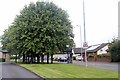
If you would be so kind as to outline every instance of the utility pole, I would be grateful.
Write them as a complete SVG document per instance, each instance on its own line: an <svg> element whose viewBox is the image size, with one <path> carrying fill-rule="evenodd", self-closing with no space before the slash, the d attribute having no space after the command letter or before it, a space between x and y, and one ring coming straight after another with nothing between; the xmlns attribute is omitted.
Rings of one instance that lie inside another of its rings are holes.
<svg viewBox="0 0 120 80"><path fill-rule="evenodd" d="M84 45L86 42L86 34L85 21L85 7L84 0L83 1L83 16L84 28ZM88 66L87 63L87 59L86 48L85 49L85 60L86 68ZM83 45L83 47L84 47L84 46Z"/></svg>

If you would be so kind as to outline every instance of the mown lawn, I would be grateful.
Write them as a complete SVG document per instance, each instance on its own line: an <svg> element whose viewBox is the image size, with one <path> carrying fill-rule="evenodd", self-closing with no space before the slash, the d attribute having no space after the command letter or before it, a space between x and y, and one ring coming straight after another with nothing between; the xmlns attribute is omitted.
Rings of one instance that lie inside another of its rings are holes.
<svg viewBox="0 0 120 80"><path fill-rule="evenodd" d="M106 70L94 68L81 66L80 65L68 64L19 64L22 66L27 68L28 69L29 69L34 72L45 78L118 78L118 72Z"/></svg>

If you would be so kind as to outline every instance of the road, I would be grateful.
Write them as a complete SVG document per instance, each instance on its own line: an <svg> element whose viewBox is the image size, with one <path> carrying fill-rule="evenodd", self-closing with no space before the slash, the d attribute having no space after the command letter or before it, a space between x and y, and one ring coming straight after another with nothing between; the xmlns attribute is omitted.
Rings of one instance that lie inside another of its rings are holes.
<svg viewBox="0 0 120 80"><path fill-rule="evenodd" d="M104 69L116 71L118 71L118 64L117 63L113 63L101 62L87 62L87 65L92 67ZM85 67L85 62L75 61L73 61L73 64L84 65Z"/></svg>
<svg viewBox="0 0 120 80"><path fill-rule="evenodd" d="M120 69L119 67L120 67L120 64L118 65L117 63L108 63L108 62L87 62L87 64L89 67L101 68L101 69L112 70L112 71L118 71L118 69ZM82 65L82 66L85 66L85 62L82 62L82 61L73 61L73 64L76 64L76 65ZM55 63L65 63L66 64L67 62L55 62ZM119 71L120 71L120 70Z"/></svg>
<svg viewBox="0 0 120 80"><path fill-rule="evenodd" d="M29 71L21 67L14 64L6 63L0 63L0 69L1 67L0 72L3 74L1 75L0 75L2 78L6 78L9 79L13 80L13 78L15 79L16 78L20 80L26 79L24 80L28 79L29 80L31 79L32 80L41 80L41 78ZM6 80L7 79L5 79L5 80ZM11 79L11 78L12 78L12 79Z"/></svg>

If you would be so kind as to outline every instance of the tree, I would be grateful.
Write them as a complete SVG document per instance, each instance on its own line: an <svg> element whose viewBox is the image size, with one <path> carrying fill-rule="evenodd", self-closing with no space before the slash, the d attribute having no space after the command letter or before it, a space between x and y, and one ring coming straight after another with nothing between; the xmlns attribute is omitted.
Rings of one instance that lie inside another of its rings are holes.
<svg viewBox="0 0 120 80"><path fill-rule="evenodd" d="M10 26L9 28L4 31L4 35L1 37L1 41L3 46L2 45L2 49L6 49L10 52L11 56L13 54L15 54L16 56L15 62L17 62L17 50L16 51L17 44L15 32L14 32L16 28L13 27L15 26Z"/></svg>
<svg viewBox="0 0 120 80"><path fill-rule="evenodd" d="M47 63L49 63L49 55L53 56L57 51L63 51L67 49L65 45L69 45L71 49L72 48L74 41L73 43L73 38L74 36L72 32L72 26L70 20L68 19L69 17L66 11L62 10L62 9L57 7L54 3L50 2L39 2L39 1L34 4L35 3L30 3L29 5L24 7L24 8L20 13L20 15L17 15L12 25L4 34L2 39L2 43L4 48L9 49L9 51L10 51L14 50L11 48L14 48L18 54L23 56L23 62L27 62L31 63L35 62L35 58L37 57L37 61L39 62L39 58L41 54L41 59L43 59L44 56L42 56L44 52L48 57L47 58ZM8 43L9 45L11 47L8 47ZM13 29L12 31L9 29ZM10 40L11 38L13 39L11 40ZM12 44L13 42L14 44L14 45ZM11 37L15 37L13 38ZM42 61L44 60L40 60ZM32 58L29 58L30 57Z"/></svg>
<svg viewBox="0 0 120 80"><path fill-rule="evenodd" d="M120 60L120 40L114 40L110 46L110 50L112 62L119 62Z"/></svg>

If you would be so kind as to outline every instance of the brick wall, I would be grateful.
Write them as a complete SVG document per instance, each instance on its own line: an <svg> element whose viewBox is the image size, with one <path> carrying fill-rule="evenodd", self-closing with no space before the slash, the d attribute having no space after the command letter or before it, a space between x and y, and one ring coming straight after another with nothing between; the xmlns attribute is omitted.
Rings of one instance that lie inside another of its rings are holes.
<svg viewBox="0 0 120 80"><path fill-rule="evenodd" d="M97 62L111 62L111 58L109 57L98 57L96 58L88 58L88 61Z"/></svg>

